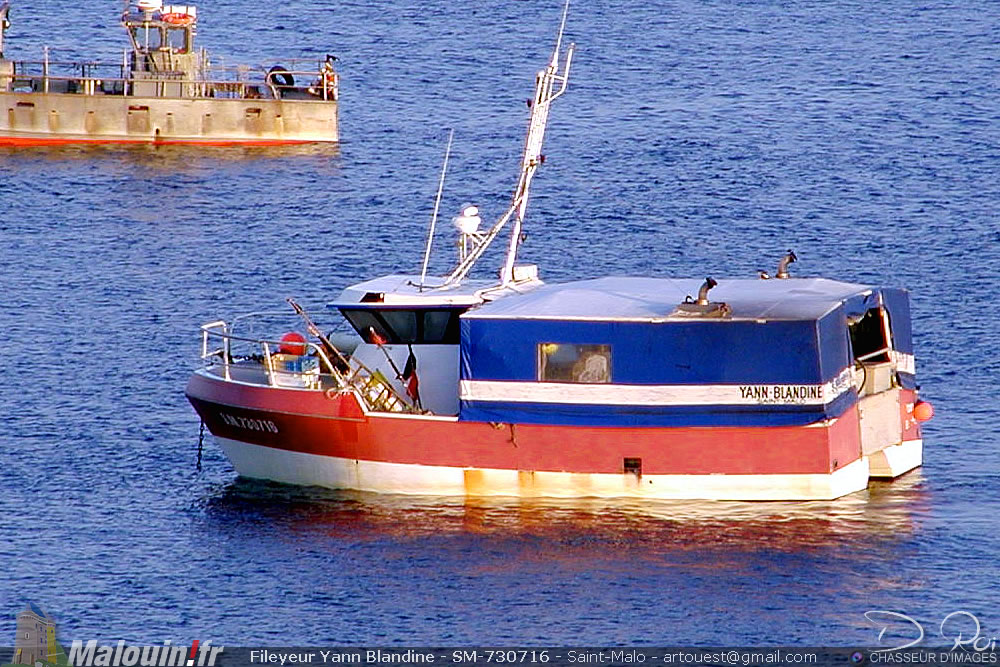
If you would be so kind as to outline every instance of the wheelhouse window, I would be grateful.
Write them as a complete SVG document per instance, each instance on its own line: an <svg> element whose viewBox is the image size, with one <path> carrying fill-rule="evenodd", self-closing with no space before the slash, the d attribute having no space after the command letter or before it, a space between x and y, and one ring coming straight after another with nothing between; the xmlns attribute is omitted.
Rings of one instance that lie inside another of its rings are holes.
<svg viewBox="0 0 1000 667"><path fill-rule="evenodd" d="M538 380L544 382L562 382L594 384L611 382L611 346L594 344L542 343L537 345L537 360Z"/></svg>
<svg viewBox="0 0 1000 667"><path fill-rule="evenodd" d="M367 343L376 343L376 336L383 342L391 344L445 344L458 345L460 336L459 319L465 308L414 309L384 308L340 308L341 312Z"/></svg>
<svg viewBox="0 0 1000 667"><path fill-rule="evenodd" d="M849 331L851 344L855 361L870 363L877 363L889 361L889 353L891 349L891 332L888 312L879 308L870 308L861 317L849 322Z"/></svg>

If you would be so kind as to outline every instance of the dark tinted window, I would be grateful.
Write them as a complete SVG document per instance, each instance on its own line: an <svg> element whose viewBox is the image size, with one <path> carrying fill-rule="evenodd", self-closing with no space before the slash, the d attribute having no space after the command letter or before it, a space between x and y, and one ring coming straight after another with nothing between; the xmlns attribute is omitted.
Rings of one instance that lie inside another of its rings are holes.
<svg viewBox="0 0 1000 667"><path fill-rule="evenodd" d="M439 344L450 344L457 345L459 341L459 317L465 309L438 309L357 308L353 309L341 309L342 313L367 343L374 343L372 331L388 343Z"/></svg>
<svg viewBox="0 0 1000 667"><path fill-rule="evenodd" d="M417 342L418 338L418 323L420 312L411 310L383 310L378 313L386 323L388 328L392 334L394 339L397 339L401 342Z"/></svg>
<svg viewBox="0 0 1000 667"><path fill-rule="evenodd" d="M883 322L883 311L877 308L871 308L862 317L849 324L850 339L855 359L870 362L881 362L888 361L889 344L886 337L888 314L885 314L886 322Z"/></svg>
<svg viewBox="0 0 1000 667"><path fill-rule="evenodd" d="M341 312L366 342L370 343L374 342L372 333L387 341L391 340L391 335L388 333L387 326L382 320L377 317L374 311L358 309L349 311L343 309Z"/></svg>

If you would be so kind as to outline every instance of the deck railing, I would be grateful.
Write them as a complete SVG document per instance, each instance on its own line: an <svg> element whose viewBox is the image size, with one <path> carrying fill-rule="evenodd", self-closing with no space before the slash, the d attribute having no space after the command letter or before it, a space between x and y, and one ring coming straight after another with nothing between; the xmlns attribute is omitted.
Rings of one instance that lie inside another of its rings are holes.
<svg viewBox="0 0 1000 667"><path fill-rule="evenodd" d="M7 61L13 66L6 75L0 69L0 92L45 93L215 99L225 98L248 99L288 99L334 101L338 99L339 76L322 62L314 69L298 68L299 60L293 60L293 69L268 70L243 66L231 67L216 66L205 69L201 77L189 78L182 72L162 71L156 72L132 71L123 63L39 61Z"/></svg>
<svg viewBox="0 0 1000 667"><path fill-rule="evenodd" d="M374 371L358 361L311 341L293 344L302 346L302 354L292 355L280 353L281 348L290 344L279 340L234 334L236 325L251 318L258 319L279 315L278 313L259 312L243 316L230 323L220 320L203 324L200 329L202 335L201 358L207 369L215 370L228 381L253 381L240 372L251 368L263 380L262 386L293 388L325 392L329 396L342 393L354 393L367 411L407 413L422 412L411 400L399 393L379 371Z"/></svg>

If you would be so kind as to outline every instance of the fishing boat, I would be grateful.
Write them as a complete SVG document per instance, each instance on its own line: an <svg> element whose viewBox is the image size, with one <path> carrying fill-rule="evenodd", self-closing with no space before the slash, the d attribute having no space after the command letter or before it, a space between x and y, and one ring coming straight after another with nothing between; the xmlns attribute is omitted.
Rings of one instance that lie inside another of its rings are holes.
<svg viewBox="0 0 1000 667"><path fill-rule="evenodd" d="M519 177L508 209L487 229L476 206L466 206L454 220L458 256L448 276L427 277L435 214L420 273L383 276L345 288L330 304L355 331L353 344L323 332L294 300L288 301L301 318L297 330L283 332L260 313L201 326L201 366L191 376L185 394L240 475L287 483L400 494L538 497L627 497L677 499L790 500L832 499L865 489L871 478L894 478L922 464L921 422L931 417L931 405L918 399L908 293L902 289L790 275L794 252L783 256L774 275L702 280L614 276L545 285L536 266L517 261L530 185L543 160L541 149L551 103L566 91L573 47L561 52L562 29L550 62L537 76ZM497 279L472 277L472 268L505 229L509 238Z"/></svg>
<svg viewBox="0 0 1000 667"><path fill-rule="evenodd" d="M297 59L268 67L212 66L206 50L194 47L199 15L195 5L165 5L159 0L126 0L121 19L130 43L120 62L66 62L51 58L47 47L40 61L7 59L4 50L5 33L10 26L10 2L0 4L0 145L36 145L78 143L167 143L225 145L262 145L338 141L338 79L333 56L308 61Z"/></svg>

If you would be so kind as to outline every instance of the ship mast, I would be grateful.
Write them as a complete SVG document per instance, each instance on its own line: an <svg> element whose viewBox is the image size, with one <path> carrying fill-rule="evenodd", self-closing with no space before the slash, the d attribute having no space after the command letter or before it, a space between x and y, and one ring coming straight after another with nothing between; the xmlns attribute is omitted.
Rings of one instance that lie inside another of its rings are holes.
<svg viewBox="0 0 1000 667"><path fill-rule="evenodd" d="M460 262L444 283L443 287L453 285L461 281L490 244L509 221L514 218L507 255L500 273L501 285L507 285L514 281L513 269L518 247L521 242L521 229L527 204L530 185L534 175L544 158L541 152L551 102L560 96L566 89L574 47L572 43L567 48L560 73L560 50L569 4L566 0L553 55L547 67L537 73L534 97L531 101L531 111L522 160L519 180L513 194L510 206L503 216L477 241L472 249Z"/></svg>
<svg viewBox="0 0 1000 667"><path fill-rule="evenodd" d="M4 38L6 31L10 26L9 20L7 17L10 9L9 2L4 2L0 3L0 58L4 58Z"/></svg>

